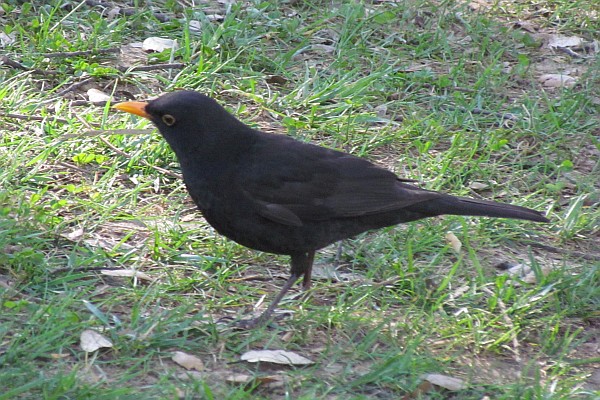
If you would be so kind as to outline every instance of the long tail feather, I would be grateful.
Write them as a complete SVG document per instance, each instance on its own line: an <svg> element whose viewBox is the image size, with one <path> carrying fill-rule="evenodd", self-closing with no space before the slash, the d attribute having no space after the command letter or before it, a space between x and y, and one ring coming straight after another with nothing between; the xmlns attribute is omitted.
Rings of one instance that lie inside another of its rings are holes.
<svg viewBox="0 0 600 400"><path fill-rule="evenodd" d="M416 204L407 208L427 214L436 215L449 214L454 215L481 216L520 219L541 222L550 222L541 212L527 208L503 203L484 200L474 199L447 195L436 199Z"/></svg>

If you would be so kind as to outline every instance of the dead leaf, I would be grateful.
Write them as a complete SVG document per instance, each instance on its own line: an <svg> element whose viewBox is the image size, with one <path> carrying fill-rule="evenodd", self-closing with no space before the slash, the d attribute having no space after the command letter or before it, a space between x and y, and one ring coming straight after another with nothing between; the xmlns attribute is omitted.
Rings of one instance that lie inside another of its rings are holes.
<svg viewBox="0 0 600 400"><path fill-rule="evenodd" d="M367 282L365 276L357 273L343 272L338 271L334 265L328 264L316 264L313 266L312 275L313 279L334 280L338 282L350 282L363 283Z"/></svg>
<svg viewBox="0 0 600 400"><path fill-rule="evenodd" d="M14 254L22 251L26 248L24 246L20 245L13 245L7 244L2 250L3 253L6 254Z"/></svg>
<svg viewBox="0 0 600 400"><path fill-rule="evenodd" d="M111 8L105 13L106 18L110 21L113 20L118 17L121 12L121 8L116 6Z"/></svg>
<svg viewBox="0 0 600 400"><path fill-rule="evenodd" d="M111 96L97 89L92 88L87 91L88 98L91 103L104 103L110 100Z"/></svg>
<svg viewBox="0 0 600 400"><path fill-rule="evenodd" d="M322 44L315 44L311 46L312 51L313 50L319 50L325 53L330 54L334 53L336 48L334 46Z"/></svg>
<svg viewBox="0 0 600 400"><path fill-rule="evenodd" d="M573 87L576 83L576 79L568 75L564 74L544 74L537 79L542 83L543 86L548 87L556 88L561 87Z"/></svg>
<svg viewBox="0 0 600 400"><path fill-rule="evenodd" d="M244 384L249 383L253 380L253 377L249 375L243 374L233 374L225 376L225 381L231 383L240 383Z"/></svg>
<svg viewBox="0 0 600 400"><path fill-rule="evenodd" d="M13 278L6 275L0 275L0 288L9 289L13 287L14 286L14 282Z"/></svg>
<svg viewBox="0 0 600 400"><path fill-rule="evenodd" d="M212 22L213 21L221 22L222 21L226 18L225 17L224 15L215 13L216 14L207 14L206 17L207 20Z"/></svg>
<svg viewBox="0 0 600 400"><path fill-rule="evenodd" d="M402 399L403 400L413 400L417 399L428 398L426 395L430 392L432 392L434 389L433 385L430 382L426 381L422 381L417 387L417 388L410 393L406 394Z"/></svg>
<svg viewBox="0 0 600 400"><path fill-rule="evenodd" d="M376 114L379 118L386 118L388 109L387 105L383 104L380 104L374 108L374 110Z"/></svg>
<svg viewBox="0 0 600 400"><path fill-rule="evenodd" d="M462 243L461 242L456 235L452 232L448 232L445 236L446 239L448 243L456 253L459 253L462 247Z"/></svg>
<svg viewBox="0 0 600 400"><path fill-rule="evenodd" d="M134 246L130 245L126 243L121 243L115 239L111 238L103 238L100 237L96 238L85 239L83 242L92 247L99 247L111 251L115 251L116 248L127 251L134 249Z"/></svg>
<svg viewBox="0 0 600 400"><path fill-rule="evenodd" d="M200 21L196 20L192 20L188 22L188 27L191 33L200 33L202 30L202 24Z"/></svg>
<svg viewBox="0 0 600 400"><path fill-rule="evenodd" d="M62 359L70 357L70 355L65 353L51 353L50 356L51 359Z"/></svg>
<svg viewBox="0 0 600 400"><path fill-rule="evenodd" d="M524 30L530 33L534 33L539 29L536 25L529 21L517 21L514 25L514 27L523 29Z"/></svg>
<svg viewBox="0 0 600 400"><path fill-rule="evenodd" d="M470 287L471 286L465 285L463 285L452 292L449 297L451 301L460 297L464 294L469 291Z"/></svg>
<svg viewBox="0 0 600 400"><path fill-rule="evenodd" d="M101 270L101 274L108 276L119 277L133 277L141 280L152 281L152 277L142 272L133 270Z"/></svg>
<svg viewBox="0 0 600 400"><path fill-rule="evenodd" d="M175 375L177 379L184 380L200 380L204 378L204 374L198 371L190 371L186 370L185 372L179 373Z"/></svg>
<svg viewBox="0 0 600 400"><path fill-rule="evenodd" d="M448 390L453 391L463 390L467 388L467 386L463 380L449 376L441 374L423 374L420 378L433 384L434 385L444 388Z"/></svg>
<svg viewBox="0 0 600 400"><path fill-rule="evenodd" d="M93 352L101 348L112 348L113 344L110 340L101 334L93 330L88 329L82 332L80 338L80 345L83 350L88 353Z"/></svg>
<svg viewBox="0 0 600 400"><path fill-rule="evenodd" d="M201 359L195 356L179 351L175 351L172 356L172 360L179 365L189 370L193 369L199 371L204 370L204 365Z"/></svg>
<svg viewBox="0 0 600 400"><path fill-rule="evenodd" d="M271 389L275 388L280 387L284 384L284 380L281 376L273 375L265 376L261 376L257 377L244 374L230 374L225 376L225 381L229 383L246 385L261 386L265 386Z"/></svg>
<svg viewBox="0 0 600 400"><path fill-rule="evenodd" d="M508 267L504 269L508 275L512 277L517 277L523 282L529 284L533 284L538 283L538 275L534 269L529 265L520 263L516 264L508 264ZM542 276L546 276L551 271L551 267L543 265L540 271Z"/></svg>
<svg viewBox="0 0 600 400"><path fill-rule="evenodd" d="M68 233L61 234L60 236L72 241L76 241L80 239L83 235L85 231L81 228L77 228L72 231Z"/></svg>
<svg viewBox="0 0 600 400"><path fill-rule="evenodd" d="M4 47L8 46L12 44L16 41L16 31L14 31L9 34L3 33L5 32L0 32L0 47Z"/></svg>
<svg viewBox="0 0 600 400"><path fill-rule="evenodd" d="M285 85L283 84L287 83L287 79L282 76L278 75L271 75L266 78L266 82L270 84L281 85Z"/></svg>
<svg viewBox="0 0 600 400"><path fill-rule="evenodd" d="M548 48L558 48L575 47L580 46L585 42L581 37L574 36L551 35L548 42Z"/></svg>
<svg viewBox="0 0 600 400"><path fill-rule="evenodd" d="M143 41L142 46L142 50L149 52L161 52L167 50L173 49L177 49L177 42L174 40L166 38L154 37L149 37Z"/></svg>
<svg viewBox="0 0 600 400"><path fill-rule="evenodd" d="M489 187L489 185L485 183L481 182L478 182L474 181L476 182L472 182L469 184L469 188L475 190L475 191L479 191L490 188Z"/></svg>
<svg viewBox="0 0 600 400"><path fill-rule="evenodd" d="M282 350L255 350L244 353L241 357L241 360L249 362L268 362L277 364L292 365L307 365L314 364L314 362L293 352Z"/></svg>

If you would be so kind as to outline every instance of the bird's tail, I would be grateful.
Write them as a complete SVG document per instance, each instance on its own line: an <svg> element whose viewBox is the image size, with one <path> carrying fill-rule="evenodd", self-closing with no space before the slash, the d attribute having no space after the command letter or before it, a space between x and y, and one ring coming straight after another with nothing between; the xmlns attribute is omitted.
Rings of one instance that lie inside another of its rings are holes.
<svg viewBox="0 0 600 400"><path fill-rule="evenodd" d="M541 212L527 208L503 203L491 201L444 195L444 196L426 201L407 208L409 211L412 207L416 207L418 212L434 215L451 214L449 215L481 216L520 219L541 222L550 222Z"/></svg>

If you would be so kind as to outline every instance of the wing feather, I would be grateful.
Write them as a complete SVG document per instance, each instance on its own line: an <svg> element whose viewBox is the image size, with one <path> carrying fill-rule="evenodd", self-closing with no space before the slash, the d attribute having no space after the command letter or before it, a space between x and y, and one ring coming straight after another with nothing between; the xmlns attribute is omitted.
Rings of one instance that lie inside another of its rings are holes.
<svg viewBox="0 0 600 400"><path fill-rule="evenodd" d="M240 182L248 196L253 199L261 211L261 215L274 221L297 226L300 220L320 220L371 215L403 208L411 205L438 197L437 193L424 190L405 183L394 174L363 159L343 153L308 144L290 140L262 142L262 147L254 152L254 157L249 157L248 164L237 170L245 172L239 175ZM311 151L298 148L309 146Z"/></svg>

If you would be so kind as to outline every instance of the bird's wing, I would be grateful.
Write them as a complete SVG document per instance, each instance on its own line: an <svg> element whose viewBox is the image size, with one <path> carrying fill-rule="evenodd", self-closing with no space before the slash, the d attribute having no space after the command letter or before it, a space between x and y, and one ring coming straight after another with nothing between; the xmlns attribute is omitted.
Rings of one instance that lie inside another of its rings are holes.
<svg viewBox="0 0 600 400"><path fill-rule="evenodd" d="M243 189L247 197L252 199L262 216L277 222L293 226L300 226L303 220L319 220L370 215L403 208L411 205L438 197L437 193L424 190L402 182L396 175L365 160L351 155L291 140L278 140L273 144L265 143L252 156L246 157L247 161L243 167L237 170L238 183Z"/></svg>

